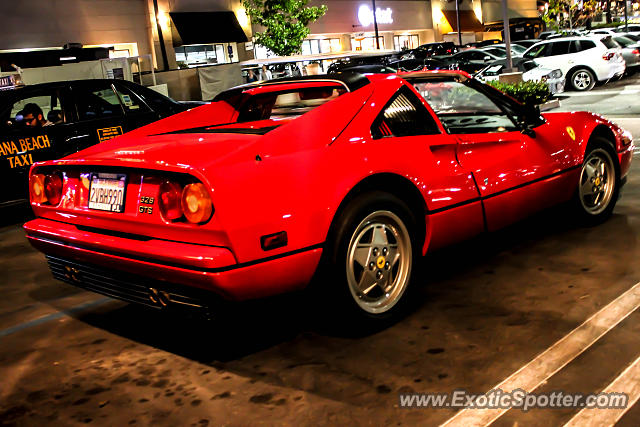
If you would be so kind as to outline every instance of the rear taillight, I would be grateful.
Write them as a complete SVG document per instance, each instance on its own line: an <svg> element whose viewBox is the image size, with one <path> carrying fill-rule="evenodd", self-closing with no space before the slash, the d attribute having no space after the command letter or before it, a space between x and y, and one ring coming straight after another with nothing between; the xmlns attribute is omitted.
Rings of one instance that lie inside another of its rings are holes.
<svg viewBox="0 0 640 427"><path fill-rule="evenodd" d="M211 199L205 187L202 183L195 183L186 185L182 193L181 208L187 220L192 223L199 223L206 222L211 217L213 210Z"/></svg>
<svg viewBox="0 0 640 427"><path fill-rule="evenodd" d="M615 53L613 52L607 52L609 53L605 53L602 57L604 60L608 60L612 59L615 55Z"/></svg>
<svg viewBox="0 0 640 427"><path fill-rule="evenodd" d="M62 198L63 182L62 176L59 173L55 172L50 174L35 174L31 175L29 180L30 194L30 199L32 203L42 204L46 203L55 206L59 204Z"/></svg>
<svg viewBox="0 0 640 427"><path fill-rule="evenodd" d="M30 178L30 196L31 202L40 204L46 202L47 198L45 194L45 174L33 174Z"/></svg>
<svg viewBox="0 0 640 427"><path fill-rule="evenodd" d="M56 206L60 203L62 197L63 181L61 176L57 172L52 174L46 174L44 181L44 188L46 197L51 205Z"/></svg>
<svg viewBox="0 0 640 427"><path fill-rule="evenodd" d="M634 49L632 52L632 54L639 55L640 55L640 50L638 49Z"/></svg>
<svg viewBox="0 0 640 427"><path fill-rule="evenodd" d="M174 182L166 181L161 184L159 190L158 201L161 214L166 221L172 221L178 219L183 216L181 205L182 186Z"/></svg>

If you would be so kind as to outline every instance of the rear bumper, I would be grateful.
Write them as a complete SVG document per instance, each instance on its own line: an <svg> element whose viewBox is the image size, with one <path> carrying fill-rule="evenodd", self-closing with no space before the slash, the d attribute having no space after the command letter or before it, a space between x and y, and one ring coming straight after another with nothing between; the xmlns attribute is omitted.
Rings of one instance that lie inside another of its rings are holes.
<svg viewBox="0 0 640 427"><path fill-rule="evenodd" d="M315 272L321 256L321 244L242 264L237 263L231 251L227 248L155 239L142 240L81 230L74 225L38 218L24 225L28 240L37 249L49 256L80 265L114 270L114 274L127 274L166 284L196 288L216 294L224 299L238 301L264 297L301 289L306 286ZM153 288L145 280L145 287Z"/></svg>

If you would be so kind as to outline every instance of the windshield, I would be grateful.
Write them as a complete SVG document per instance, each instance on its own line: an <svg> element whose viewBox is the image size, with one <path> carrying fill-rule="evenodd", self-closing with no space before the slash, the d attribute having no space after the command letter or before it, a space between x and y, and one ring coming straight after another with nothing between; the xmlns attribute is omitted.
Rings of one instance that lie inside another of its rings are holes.
<svg viewBox="0 0 640 427"><path fill-rule="evenodd" d="M533 46L528 50L524 53L523 57L531 59L536 58L542 55L542 54L546 48L547 44L542 44L538 45Z"/></svg>
<svg viewBox="0 0 640 427"><path fill-rule="evenodd" d="M621 36L619 37L615 37L614 40L623 47L627 47L628 46L636 43L635 41L625 36Z"/></svg>
<svg viewBox="0 0 640 427"><path fill-rule="evenodd" d="M605 37L607 38L604 38L600 41L609 49L617 48L620 46L610 37Z"/></svg>

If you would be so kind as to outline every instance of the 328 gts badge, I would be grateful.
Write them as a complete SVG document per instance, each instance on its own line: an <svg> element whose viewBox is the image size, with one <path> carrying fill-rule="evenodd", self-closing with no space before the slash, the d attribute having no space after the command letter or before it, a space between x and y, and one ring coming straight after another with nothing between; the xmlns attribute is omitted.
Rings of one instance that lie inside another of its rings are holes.
<svg viewBox="0 0 640 427"><path fill-rule="evenodd" d="M156 198L147 196L142 196L139 201L140 205L138 209L140 214L141 213L152 214L153 212L153 206L145 206L148 205L153 205Z"/></svg>

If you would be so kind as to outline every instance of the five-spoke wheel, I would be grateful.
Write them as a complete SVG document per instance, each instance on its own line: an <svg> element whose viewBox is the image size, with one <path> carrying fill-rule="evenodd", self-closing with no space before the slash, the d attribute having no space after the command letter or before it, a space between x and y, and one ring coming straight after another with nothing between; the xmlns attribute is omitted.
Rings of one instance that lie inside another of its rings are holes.
<svg viewBox="0 0 640 427"><path fill-rule="evenodd" d="M373 212L363 219L354 231L350 240L346 265L347 279L350 291L357 304L364 310L370 313L375 313L387 311L397 303L402 296L408 284L411 270L412 258L411 240L408 231L403 222L395 213L386 210Z"/></svg>
<svg viewBox="0 0 640 427"><path fill-rule="evenodd" d="M575 205L580 215L587 223L596 224L601 222L610 216L617 200L619 188L618 170L614 152L607 140L596 138L587 150L581 169L576 196L576 201Z"/></svg>
<svg viewBox="0 0 640 427"><path fill-rule="evenodd" d="M326 293L324 286L332 286L337 297L335 307L343 315L350 319L348 323L354 325L360 324L360 320L379 325L395 319L405 306L407 291L414 272L424 236L424 225L418 222L413 212L404 201L385 191L373 190L360 194L348 203L335 219L328 237L327 248L325 255L325 280L320 284Z"/></svg>

